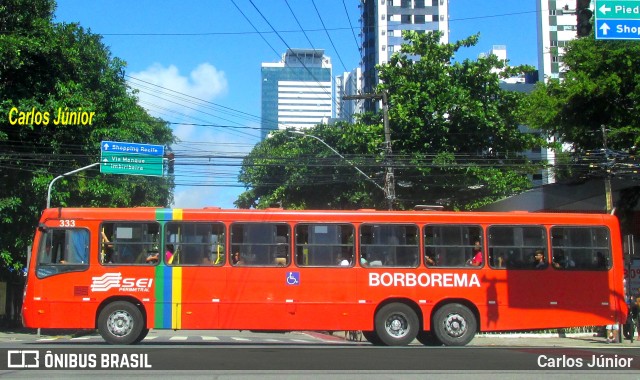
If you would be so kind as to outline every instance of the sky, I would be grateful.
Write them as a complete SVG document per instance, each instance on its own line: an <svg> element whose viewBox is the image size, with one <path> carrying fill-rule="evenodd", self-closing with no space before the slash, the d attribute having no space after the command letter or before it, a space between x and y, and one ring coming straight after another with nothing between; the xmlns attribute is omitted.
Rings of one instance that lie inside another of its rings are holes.
<svg viewBox="0 0 640 380"><path fill-rule="evenodd" d="M261 62L278 62L287 48L308 48L323 49L332 60L334 77L359 66L359 0L125 0L58 0L55 22L74 22L96 34L102 35L113 56L126 61L126 77L130 84L139 90L140 104L153 115L169 121L179 141L171 147L176 156L175 175L176 186L174 207L182 208L216 206L233 209L233 203L245 189L237 180L242 159L260 139ZM536 0L450 0L450 43L480 32L480 40L476 46L462 49L455 59L475 59L481 53L490 51L493 45L506 45L508 58L513 65L528 64L537 67Z"/></svg>

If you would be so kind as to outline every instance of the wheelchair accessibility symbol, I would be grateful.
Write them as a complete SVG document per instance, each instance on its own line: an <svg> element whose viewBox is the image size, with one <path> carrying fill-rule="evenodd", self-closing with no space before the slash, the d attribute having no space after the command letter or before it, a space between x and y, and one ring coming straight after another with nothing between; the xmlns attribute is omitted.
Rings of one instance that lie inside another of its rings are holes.
<svg viewBox="0 0 640 380"><path fill-rule="evenodd" d="M286 283L289 285L299 285L300 283L300 276L299 272L287 272L286 275Z"/></svg>

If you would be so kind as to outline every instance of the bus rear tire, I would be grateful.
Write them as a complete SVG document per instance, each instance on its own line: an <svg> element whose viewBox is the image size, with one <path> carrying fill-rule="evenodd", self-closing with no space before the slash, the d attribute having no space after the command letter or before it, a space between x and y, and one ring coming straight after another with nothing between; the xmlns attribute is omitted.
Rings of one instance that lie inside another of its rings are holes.
<svg viewBox="0 0 640 380"><path fill-rule="evenodd" d="M117 301L109 304L103 308L98 317L98 331L105 341L110 344L120 344L125 345L137 343L141 340L140 337L144 338L143 334L145 330L144 321L141 311L136 306L129 302L123 301Z"/></svg>
<svg viewBox="0 0 640 380"><path fill-rule="evenodd" d="M474 337L477 330L477 322L473 313L466 307L460 304L452 303L443 306L435 312L433 319L433 332L436 338L442 342L445 346L463 346L469 343Z"/></svg>
<svg viewBox="0 0 640 380"><path fill-rule="evenodd" d="M407 305L402 303L392 303L382 307L375 316L375 331L382 344L389 346L405 346L412 342L416 337L420 329L419 324L419 320L413 309Z"/></svg>
<svg viewBox="0 0 640 380"><path fill-rule="evenodd" d="M417 334L416 338L420 343L426 346L442 346L442 342L431 332L427 331L421 331Z"/></svg>

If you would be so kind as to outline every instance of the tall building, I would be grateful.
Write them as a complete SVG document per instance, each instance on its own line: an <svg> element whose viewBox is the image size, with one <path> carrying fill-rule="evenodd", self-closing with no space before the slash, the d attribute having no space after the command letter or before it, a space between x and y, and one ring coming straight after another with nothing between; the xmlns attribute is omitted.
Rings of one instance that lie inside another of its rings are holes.
<svg viewBox="0 0 640 380"><path fill-rule="evenodd" d="M538 67L539 79L546 82L550 79L562 79L566 70L563 66L562 60L567 42L574 39L577 35L576 0L537 0L538 29ZM591 8L593 11L595 1L591 1Z"/></svg>
<svg viewBox="0 0 640 380"><path fill-rule="evenodd" d="M357 68L349 72L345 72L341 75L335 77L336 118L350 122L354 122L354 115L359 114L363 112L363 101L355 99L351 100L342 99L346 96L358 95L362 93L362 79L361 68Z"/></svg>
<svg viewBox="0 0 640 380"><path fill-rule="evenodd" d="M330 58L324 55L324 49L288 49L279 63L262 63L261 67L262 77L262 106L261 114L262 118L261 135L262 139L266 138L270 131L290 127L301 129L311 127L324 122L333 116L332 77L332 67Z"/></svg>
<svg viewBox="0 0 640 380"><path fill-rule="evenodd" d="M449 37L449 27L448 0L362 0L360 5L361 10L362 46L362 57L363 92L372 93L378 82L375 65L387 63L391 54L399 50L404 41L401 35L404 30L412 30L425 32L438 30L443 32L442 43L448 43Z"/></svg>

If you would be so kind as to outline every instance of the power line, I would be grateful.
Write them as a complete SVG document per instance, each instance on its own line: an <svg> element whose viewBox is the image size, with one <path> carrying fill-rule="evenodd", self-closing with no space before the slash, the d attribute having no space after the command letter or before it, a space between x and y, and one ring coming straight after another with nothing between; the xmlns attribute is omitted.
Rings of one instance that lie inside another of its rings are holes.
<svg viewBox="0 0 640 380"><path fill-rule="evenodd" d="M333 48L345 71L345 72L348 71L345 64L344 63L328 31L323 20L317 7L315 3L315 0L311 0L311 1L325 32Z"/></svg>

